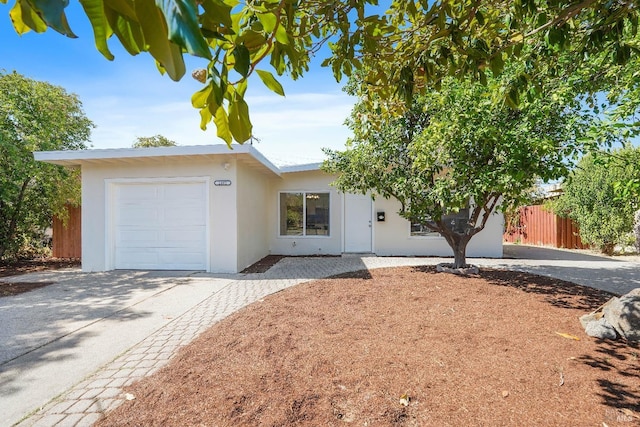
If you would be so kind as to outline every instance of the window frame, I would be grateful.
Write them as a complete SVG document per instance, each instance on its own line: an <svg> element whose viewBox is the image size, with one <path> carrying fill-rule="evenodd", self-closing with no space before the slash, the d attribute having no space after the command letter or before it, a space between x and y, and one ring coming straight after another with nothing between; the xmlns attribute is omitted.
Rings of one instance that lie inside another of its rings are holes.
<svg viewBox="0 0 640 427"><path fill-rule="evenodd" d="M331 238L332 227L331 214L331 207L333 203L332 192L327 190L282 190L278 192L277 200L278 220L278 228L276 231L278 238L289 239L309 238L314 239L326 239ZM281 198L283 194L302 194L303 202L302 211L303 215L302 228L302 234L292 235L282 234L282 213ZM327 219L328 227L327 234L314 235L312 234L307 234L307 194L324 194L328 195L328 212Z"/></svg>
<svg viewBox="0 0 640 427"><path fill-rule="evenodd" d="M428 235L412 235L412 222L408 220L409 238L412 239L445 239L440 233L434 231ZM454 217L464 211L466 211L467 215L467 219L469 219L471 212L469 207L458 210L457 214L449 215L444 215L450 217Z"/></svg>

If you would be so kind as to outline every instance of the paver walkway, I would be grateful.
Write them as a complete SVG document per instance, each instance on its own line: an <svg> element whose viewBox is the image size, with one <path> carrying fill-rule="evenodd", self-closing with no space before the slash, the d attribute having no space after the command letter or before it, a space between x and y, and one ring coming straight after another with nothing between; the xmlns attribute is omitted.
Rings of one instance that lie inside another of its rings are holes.
<svg viewBox="0 0 640 427"><path fill-rule="evenodd" d="M90 426L106 411L122 403L126 397L122 391L123 387L155 371L167 363L178 348L187 344L211 325L239 309L268 295L302 282L350 271L405 265L431 265L451 260L438 258L350 257L330 258L285 258L264 274L239 275L185 312L148 336L21 422L19 427L46 426ZM623 293L640 285L640 264L632 262L621 262L585 254L533 248L505 247L505 256L523 257L527 259L469 259L476 265L509 268L549 275L618 293ZM188 277L189 285L195 288L205 288L220 278L204 273L199 273Z"/></svg>

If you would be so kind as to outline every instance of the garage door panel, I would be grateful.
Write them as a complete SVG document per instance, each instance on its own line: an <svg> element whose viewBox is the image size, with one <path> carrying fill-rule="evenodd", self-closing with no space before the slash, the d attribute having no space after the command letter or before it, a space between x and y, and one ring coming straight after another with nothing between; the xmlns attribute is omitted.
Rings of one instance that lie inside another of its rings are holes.
<svg viewBox="0 0 640 427"><path fill-rule="evenodd" d="M167 265L185 265L195 267L205 262L204 255L201 253L196 251L192 252L175 251L173 250L166 249L159 252L159 259L162 264Z"/></svg>
<svg viewBox="0 0 640 427"><path fill-rule="evenodd" d="M137 203L144 200L149 201L158 200L160 197L161 189L156 186L148 185L122 185L119 186L117 198L119 203L129 203L127 202Z"/></svg>
<svg viewBox="0 0 640 427"><path fill-rule="evenodd" d="M131 247L133 246L138 247L153 246L153 244L160 241L159 231L152 229L134 229L130 230L124 229L125 230L120 229L116 237L116 245L119 247Z"/></svg>
<svg viewBox="0 0 640 427"><path fill-rule="evenodd" d="M203 200L205 193L204 195L205 186L195 186L190 183L177 183L164 187L164 192L165 198L168 198L178 200L187 200L191 199L196 200Z"/></svg>
<svg viewBox="0 0 640 427"><path fill-rule="evenodd" d="M185 205L178 207L170 206L165 208L164 213L164 224L168 226L189 225L206 225L206 212L204 208L196 207L192 207Z"/></svg>
<svg viewBox="0 0 640 427"><path fill-rule="evenodd" d="M185 229L177 230L165 230L163 233L163 240L167 242L173 242L178 243L185 242L190 243L196 247L202 247L203 244L206 243L205 238L205 227L196 227L194 228Z"/></svg>
<svg viewBox="0 0 640 427"><path fill-rule="evenodd" d="M115 254L114 258L115 268L122 269L171 269L204 270L207 264L207 211L206 184L202 182L171 183L151 182L153 183L130 183L119 185L116 189L114 226Z"/></svg>
<svg viewBox="0 0 640 427"><path fill-rule="evenodd" d="M145 224L148 225L160 225L162 222L161 213L159 208L154 206L149 206L121 205L122 209L116 219L119 226L137 226Z"/></svg>

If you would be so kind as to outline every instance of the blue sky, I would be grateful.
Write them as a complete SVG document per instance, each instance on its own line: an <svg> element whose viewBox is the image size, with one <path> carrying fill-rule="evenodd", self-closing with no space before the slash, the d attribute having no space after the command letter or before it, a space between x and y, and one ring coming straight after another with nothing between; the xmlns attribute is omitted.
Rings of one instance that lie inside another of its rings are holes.
<svg viewBox="0 0 640 427"><path fill-rule="evenodd" d="M91 141L92 148L117 148L130 147L136 137L161 134L183 145L219 144L224 142L217 137L212 123L206 132L199 129L199 112L190 105L191 95L201 88L201 84L190 77L191 71L206 66L205 60L187 56L187 74L179 83L159 74L151 56L145 53L132 57L121 48L115 38L109 45L116 58L109 62L95 49L91 28L78 3L73 1L67 9L70 25L79 38L70 39L51 30L41 34L31 32L19 37L13 29L8 14L13 3L0 5L0 68L6 72L16 71L28 77L64 87L69 92L77 94L82 102L85 113L96 124ZM318 57L307 75L295 82L286 76L279 78L287 95L284 99L265 88L257 76L252 76L247 95L255 136L261 141L254 146L276 164L295 164L322 161L321 147L341 149L350 133L343 123L350 111L354 100L342 92L343 83L337 83L330 70L319 66L323 57Z"/></svg>

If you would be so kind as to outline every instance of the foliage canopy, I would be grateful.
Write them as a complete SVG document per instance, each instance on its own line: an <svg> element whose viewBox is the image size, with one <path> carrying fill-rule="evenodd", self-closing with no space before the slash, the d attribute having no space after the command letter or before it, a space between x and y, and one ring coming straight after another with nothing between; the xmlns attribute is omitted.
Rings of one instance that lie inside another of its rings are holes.
<svg viewBox="0 0 640 427"><path fill-rule="evenodd" d="M138 148L161 147L168 147L177 145L175 141L171 140L164 136L160 134L149 137L137 137L134 143L132 144L132 148Z"/></svg>
<svg viewBox="0 0 640 427"><path fill-rule="evenodd" d="M573 159L586 147L584 137L594 117L582 111L580 104L571 96L548 96L522 101L516 110L492 101L492 94L502 83L500 79L490 79L485 86L472 81L443 80L440 91L431 91L416 99L411 109L399 118L377 117L360 103L354 109L350 123L355 135L344 151L327 151L329 158L323 166L327 172L339 174L335 184L341 191L365 193L396 199L401 203L400 215L412 222L424 223L428 228L441 234L453 249L456 268L464 266L466 246L470 239L484 228L489 217L496 208L505 209L522 201L539 178L548 181L567 175ZM447 215L470 207L468 221L464 229L454 230L445 219Z"/></svg>
<svg viewBox="0 0 640 427"><path fill-rule="evenodd" d="M530 0L439 0L435 1L393 0L386 10L375 0L260 0L248 2L237 0L79 0L93 28L96 48L109 60L114 59L108 44L115 39L132 55L149 52L160 70L176 81L186 74L183 53L202 57L207 64L193 74L204 86L192 96L192 105L200 111L202 129L214 122L219 137L230 144L233 140L243 143L251 138L252 128L245 96L250 76L255 75L271 90L283 96L283 88L273 75L287 74L295 80L308 71L310 60L327 41L333 51L323 64L331 67L337 80L358 70L366 70L366 80L380 98L398 98L400 106L429 87L439 87L443 78L451 76L485 82L489 72L496 75L503 71L508 58L519 58L526 68L510 80L501 94L508 104L516 106L523 94L538 90L537 73L564 70L557 56L566 50L574 53L572 61L577 64L596 58L600 70L637 60L638 44L634 41L637 34L639 8L636 2L597 0L567 1ZM51 28L69 37L76 37L65 14L68 0L16 0L10 14L15 30L20 34L30 31L42 32Z"/></svg>
<svg viewBox="0 0 640 427"><path fill-rule="evenodd" d="M607 153L600 153L588 155L583 158L563 186L563 194L550 205L556 213L572 218L578 224L582 240L609 254L613 253L615 245L625 243L633 228L635 211L640 207L639 193L624 187L631 183L640 182L640 148L627 147Z"/></svg>
<svg viewBox="0 0 640 427"><path fill-rule="evenodd" d="M38 162L33 159L32 151L85 149L93 124L86 117L76 96L66 92L63 88L32 80L14 72L10 74L0 73L0 258L15 256L21 247L32 244L51 223L52 215L66 216L64 207L66 203L78 204L80 196L79 172L59 166Z"/></svg>

